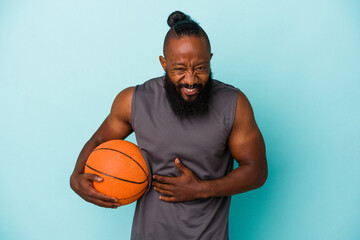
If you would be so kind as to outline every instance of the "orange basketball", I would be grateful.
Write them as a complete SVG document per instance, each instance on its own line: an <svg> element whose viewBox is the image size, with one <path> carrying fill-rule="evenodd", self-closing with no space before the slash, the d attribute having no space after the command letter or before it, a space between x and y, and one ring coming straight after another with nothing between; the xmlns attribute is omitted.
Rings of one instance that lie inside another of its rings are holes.
<svg viewBox="0 0 360 240"><path fill-rule="evenodd" d="M123 140L113 140L103 143L93 150L87 160L85 168L85 173L95 173L103 178L103 182L94 182L95 189L109 196L112 196L118 198L121 205L129 204L139 199L148 187L148 169L146 163L137 146L130 142Z"/></svg>

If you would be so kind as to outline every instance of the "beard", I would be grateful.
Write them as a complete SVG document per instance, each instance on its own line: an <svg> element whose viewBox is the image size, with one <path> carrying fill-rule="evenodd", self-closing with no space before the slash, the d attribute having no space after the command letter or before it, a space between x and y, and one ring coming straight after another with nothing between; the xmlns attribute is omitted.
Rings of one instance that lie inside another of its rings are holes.
<svg viewBox="0 0 360 240"><path fill-rule="evenodd" d="M180 84L177 86L171 81L167 73L165 73L164 83L164 87L166 94L166 96L170 104L172 109L176 116L180 117L181 119L185 118L189 118L189 117L202 115L208 112L208 108L210 97L210 92L212 88L212 82L213 84L212 75L211 71L208 80L205 84L201 86L197 85L200 89L198 94L194 100L190 101L185 100L182 96L180 92Z"/></svg>

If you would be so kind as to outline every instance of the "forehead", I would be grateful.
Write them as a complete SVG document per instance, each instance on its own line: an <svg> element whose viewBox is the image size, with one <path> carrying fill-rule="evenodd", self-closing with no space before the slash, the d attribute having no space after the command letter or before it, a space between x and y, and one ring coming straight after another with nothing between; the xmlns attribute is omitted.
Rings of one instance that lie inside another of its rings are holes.
<svg viewBox="0 0 360 240"><path fill-rule="evenodd" d="M210 59L210 50L207 41L203 37L195 36L183 36L179 38L171 38L167 45L166 54L166 59L172 61L190 60L209 61Z"/></svg>

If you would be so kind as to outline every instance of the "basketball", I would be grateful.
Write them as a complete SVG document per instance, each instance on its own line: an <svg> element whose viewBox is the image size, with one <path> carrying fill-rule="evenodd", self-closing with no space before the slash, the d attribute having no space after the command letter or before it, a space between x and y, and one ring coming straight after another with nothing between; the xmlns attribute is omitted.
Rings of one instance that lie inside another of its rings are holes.
<svg viewBox="0 0 360 240"><path fill-rule="evenodd" d="M94 188L98 191L109 196L116 197L122 206L133 202L140 198L146 190L148 186L148 170L147 165L137 146L130 142L123 140L111 140L101 144L93 150L87 160L84 172L96 174L103 178L103 181L99 182L94 182Z"/></svg>

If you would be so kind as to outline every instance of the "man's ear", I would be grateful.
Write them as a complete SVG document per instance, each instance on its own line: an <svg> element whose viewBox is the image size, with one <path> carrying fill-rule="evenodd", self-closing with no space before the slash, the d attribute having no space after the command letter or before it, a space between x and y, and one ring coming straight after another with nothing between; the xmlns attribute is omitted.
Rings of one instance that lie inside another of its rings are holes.
<svg viewBox="0 0 360 240"><path fill-rule="evenodd" d="M162 67L166 73L166 60L163 56L159 56L159 60L162 66Z"/></svg>
<svg viewBox="0 0 360 240"><path fill-rule="evenodd" d="M213 53L211 53L210 56L210 61L212 59L213 55Z"/></svg>

